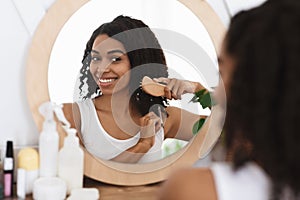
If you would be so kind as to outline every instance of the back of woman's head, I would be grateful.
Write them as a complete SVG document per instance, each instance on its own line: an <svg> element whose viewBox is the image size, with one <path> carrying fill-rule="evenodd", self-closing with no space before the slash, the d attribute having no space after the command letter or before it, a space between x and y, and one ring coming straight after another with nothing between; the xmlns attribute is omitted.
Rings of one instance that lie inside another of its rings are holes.
<svg viewBox="0 0 300 200"><path fill-rule="evenodd" d="M257 8L239 13L233 18L225 40L225 50L231 57L235 59L236 63L229 92L227 112L225 127L227 147L233 149L233 159L236 168L251 160L257 161L266 171L270 176L273 182L275 198L280 198L285 187L291 189L298 195L300 190L300 133L298 126L300 119L300 113L297 108L300 104L300 67L299 63L300 49L300 3L295 0L278 1L272 0ZM244 143L250 143L250 147Z"/></svg>

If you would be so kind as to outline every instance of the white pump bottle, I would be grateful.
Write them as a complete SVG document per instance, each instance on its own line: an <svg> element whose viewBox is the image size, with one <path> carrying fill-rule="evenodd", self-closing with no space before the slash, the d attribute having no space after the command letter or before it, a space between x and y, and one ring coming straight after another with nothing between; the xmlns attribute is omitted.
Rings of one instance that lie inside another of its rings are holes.
<svg viewBox="0 0 300 200"><path fill-rule="evenodd" d="M40 166L40 177L53 177L57 175L58 152L59 148L59 137L56 128L56 123L54 120L54 116L53 112L55 108L55 104L54 104L50 102L44 102L39 108L39 112L44 116L45 120L43 124L43 129L40 135L39 140L39 144Z"/></svg>
<svg viewBox="0 0 300 200"><path fill-rule="evenodd" d="M76 135L76 129L68 128L70 129L66 129L66 130L68 134L66 138L64 140L64 146L59 152L58 174L59 178L63 179L66 182L67 186L67 193L70 194L71 190L74 189L82 188L83 182L83 175L84 159L84 155L83 151L80 147L79 144L79 140L77 136Z"/></svg>

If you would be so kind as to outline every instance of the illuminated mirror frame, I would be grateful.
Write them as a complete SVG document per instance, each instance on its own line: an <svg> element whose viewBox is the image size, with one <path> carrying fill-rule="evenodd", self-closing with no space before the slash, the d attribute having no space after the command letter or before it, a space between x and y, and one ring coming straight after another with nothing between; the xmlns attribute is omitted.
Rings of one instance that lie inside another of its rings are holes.
<svg viewBox="0 0 300 200"><path fill-rule="evenodd" d="M145 164L127 164L100 160L94 157L84 149L85 157L84 174L89 177L107 183L121 185L140 185L158 182L166 179L170 172L180 167L190 166L197 160L206 156L213 146L221 133L221 128L215 125L213 118L220 113L218 108L215 108L199 133L182 149L178 152L171 155L161 160ZM39 113L38 110L39 105L46 101L50 101L48 86L48 66L52 48L59 33L67 20L80 8L91 0L57 0L47 12L38 27L32 40L28 55L28 59L26 65L26 86L28 102L35 122L40 132L42 128L43 118ZM179 1L192 11L201 21L207 30L212 40L217 53L219 53L224 34L226 30L225 27L217 15L205 0L181 0ZM65 132L59 123L57 129L60 135L60 146L62 146L63 137L65 137Z"/></svg>

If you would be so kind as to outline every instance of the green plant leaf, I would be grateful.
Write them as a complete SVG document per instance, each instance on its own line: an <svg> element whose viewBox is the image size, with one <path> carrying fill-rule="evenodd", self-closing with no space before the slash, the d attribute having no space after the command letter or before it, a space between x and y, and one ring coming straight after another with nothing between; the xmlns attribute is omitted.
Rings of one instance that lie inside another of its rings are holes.
<svg viewBox="0 0 300 200"><path fill-rule="evenodd" d="M211 109L212 105L211 96L210 98L210 93L208 92L204 94L200 100L199 98L199 101L203 108L204 109L208 107Z"/></svg>
<svg viewBox="0 0 300 200"><path fill-rule="evenodd" d="M214 104L215 106L215 102L212 100L210 92L205 89L202 89L202 90L195 92L193 97L190 101L190 102L199 103L202 107L204 109L208 107L210 110ZM192 131L192 132L195 136L199 131L203 125L205 121L205 119L204 118L200 118L194 125Z"/></svg>
<svg viewBox="0 0 300 200"><path fill-rule="evenodd" d="M191 102L195 102L193 103L199 102L199 101L202 97L203 95L206 91L206 89L202 89L202 90L195 92L193 98L189 101Z"/></svg>
<svg viewBox="0 0 300 200"><path fill-rule="evenodd" d="M209 92L205 89L201 90L197 92L195 92L193 98L189 101L192 102L196 103L199 102L203 109L207 108L207 107L211 109L212 106L216 104L215 103L211 97L211 93Z"/></svg>
<svg viewBox="0 0 300 200"><path fill-rule="evenodd" d="M199 131L203 125L205 121L205 119L203 118L199 119L193 126L193 130L192 131L195 136Z"/></svg>

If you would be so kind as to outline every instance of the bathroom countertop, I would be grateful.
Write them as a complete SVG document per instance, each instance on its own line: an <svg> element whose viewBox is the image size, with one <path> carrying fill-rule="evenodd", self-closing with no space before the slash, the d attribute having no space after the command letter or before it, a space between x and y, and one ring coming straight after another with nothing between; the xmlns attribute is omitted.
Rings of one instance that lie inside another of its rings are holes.
<svg viewBox="0 0 300 200"><path fill-rule="evenodd" d="M154 200L156 199L158 190L161 184L161 183L152 184L148 185L140 186L119 186L107 184L93 180L89 178L85 178L84 181L84 187L90 188L91 187L96 188L99 190L100 196L100 200L121 200L119 199L126 200ZM11 198L5 198L2 200L20 200L19 198L15 197ZM26 196L26 200L31 200L33 199L31 195Z"/></svg>
<svg viewBox="0 0 300 200"><path fill-rule="evenodd" d="M157 197L157 193L161 183L152 184L148 185L140 186L119 186L107 184L95 181L91 179L86 178L84 183L85 187L95 187L99 190L100 194L100 200L120 200L118 199L127 200L155 200Z"/></svg>

